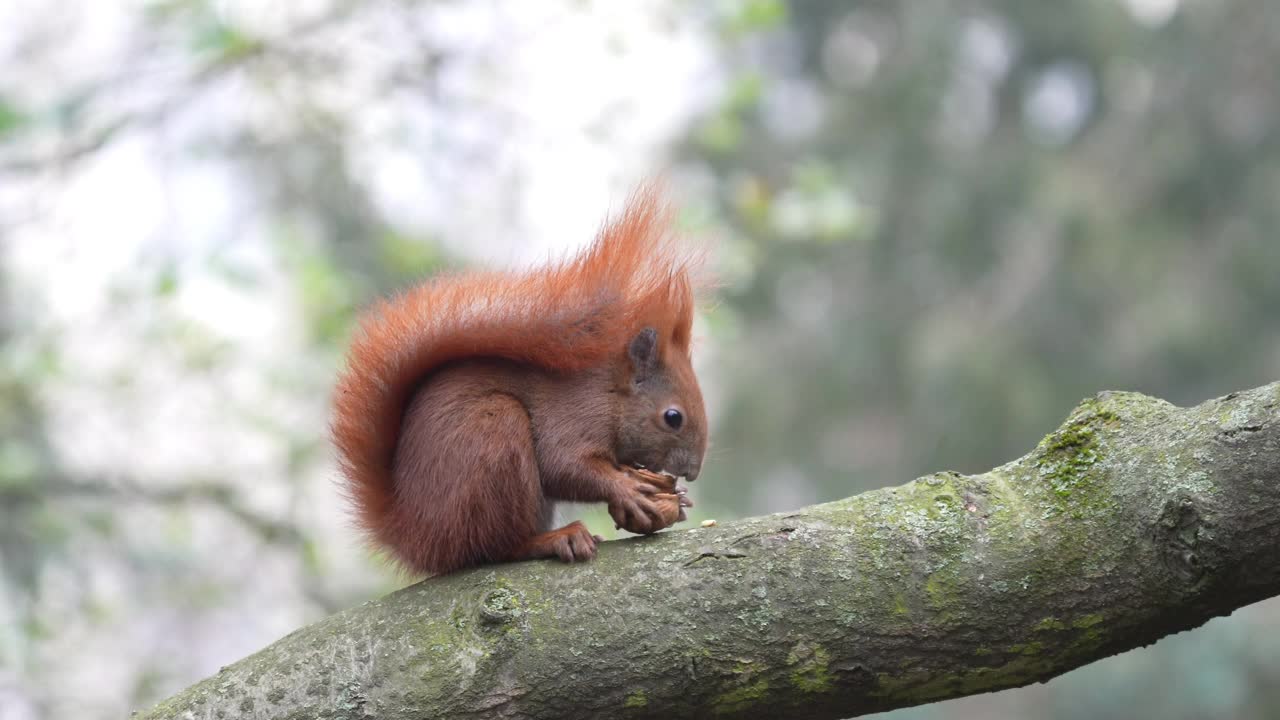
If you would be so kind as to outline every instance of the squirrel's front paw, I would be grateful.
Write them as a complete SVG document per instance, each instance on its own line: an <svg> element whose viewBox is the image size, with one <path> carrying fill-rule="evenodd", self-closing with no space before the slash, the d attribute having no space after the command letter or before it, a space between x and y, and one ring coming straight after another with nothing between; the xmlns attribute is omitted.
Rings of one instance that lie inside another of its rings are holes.
<svg viewBox="0 0 1280 720"><path fill-rule="evenodd" d="M693 506L682 488L677 488L675 478L639 469L626 468L627 483L619 497L609 503L608 509L617 527L638 534L651 534L685 519L684 508Z"/></svg>

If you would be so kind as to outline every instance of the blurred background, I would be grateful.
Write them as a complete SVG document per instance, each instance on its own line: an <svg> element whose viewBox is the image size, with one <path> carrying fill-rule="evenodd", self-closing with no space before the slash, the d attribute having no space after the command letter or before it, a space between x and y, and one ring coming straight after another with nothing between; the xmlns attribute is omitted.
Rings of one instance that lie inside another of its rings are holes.
<svg viewBox="0 0 1280 720"><path fill-rule="evenodd" d="M1140 390L1185 405L1280 378L1280 5L1269 0L1156 0L887 2L483 1L0 0L0 720L123 717L310 622L404 584L362 548L345 520L326 436L328 393L356 312L374 298L443 268L533 263L580 247L643 177L665 175L681 208L681 231L711 244L723 289L698 320L698 358L714 422L714 451L697 486L695 521L793 509L944 469L980 472L1029 451L1082 398L1104 389ZM892 719L1163 717L1167 720L1280 718L1280 603L1272 601L1039 686L891 713ZM583 512L598 533L612 528L601 511Z"/></svg>

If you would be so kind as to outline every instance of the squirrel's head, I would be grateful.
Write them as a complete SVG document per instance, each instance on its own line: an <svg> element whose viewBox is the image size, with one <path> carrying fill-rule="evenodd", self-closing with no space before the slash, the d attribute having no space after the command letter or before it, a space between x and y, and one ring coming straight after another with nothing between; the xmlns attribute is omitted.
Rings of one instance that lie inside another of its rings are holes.
<svg viewBox="0 0 1280 720"><path fill-rule="evenodd" d="M616 453L618 463L693 480L698 476L707 446L707 422L701 393L687 349L676 347L670 338L662 338L654 328L645 327L629 341L618 385L621 404Z"/></svg>

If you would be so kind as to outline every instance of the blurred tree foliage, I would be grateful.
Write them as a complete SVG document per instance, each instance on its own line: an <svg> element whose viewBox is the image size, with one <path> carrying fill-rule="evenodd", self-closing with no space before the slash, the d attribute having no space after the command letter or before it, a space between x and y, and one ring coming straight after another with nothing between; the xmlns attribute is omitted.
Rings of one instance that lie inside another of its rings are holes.
<svg viewBox="0 0 1280 720"><path fill-rule="evenodd" d="M36 548L46 545L59 546L56 521L43 503L45 489L42 485L41 471L52 465L52 452L48 443L43 418L34 390L53 369L53 353L34 344L0 353L0 571L14 587L32 587L42 559ZM13 337L20 332L18 317L11 311L13 304L5 301L9 293L4 277L0 272L0 347L9 347ZM14 597L13 602L25 606L28 597Z"/></svg>
<svg viewBox="0 0 1280 720"><path fill-rule="evenodd" d="M800 500L830 499L943 468L978 472L1028 448L1081 397L1103 389L1134 389L1189 403L1280 376L1280 244L1274 237L1280 188L1280 91L1274 70L1280 60L1280 6L1263 0L1178 4L1176 0L1053 4L830 2L777 3L760 0L722 19L722 51L731 76L725 100L699 120L679 152L710 209L711 227L726 233L726 288L713 329L723 348L714 368L726 396L706 491L740 496L741 483L801 485ZM767 509L776 493L761 486L753 510Z"/></svg>

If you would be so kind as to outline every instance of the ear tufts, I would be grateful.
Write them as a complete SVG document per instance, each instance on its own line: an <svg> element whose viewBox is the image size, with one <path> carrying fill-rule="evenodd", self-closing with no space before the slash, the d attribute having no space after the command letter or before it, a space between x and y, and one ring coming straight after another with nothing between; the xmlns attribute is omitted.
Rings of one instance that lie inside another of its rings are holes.
<svg viewBox="0 0 1280 720"><path fill-rule="evenodd" d="M657 369L659 357L657 331L651 327L644 327L631 341L628 347L628 355L632 363L636 381L642 380Z"/></svg>

